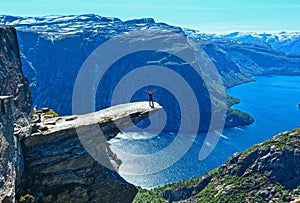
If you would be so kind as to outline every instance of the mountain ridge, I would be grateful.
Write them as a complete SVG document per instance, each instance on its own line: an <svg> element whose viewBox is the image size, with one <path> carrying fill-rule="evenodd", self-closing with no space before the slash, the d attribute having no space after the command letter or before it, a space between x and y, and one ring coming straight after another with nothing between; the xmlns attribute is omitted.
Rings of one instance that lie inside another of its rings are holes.
<svg viewBox="0 0 300 203"><path fill-rule="evenodd" d="M243 83L253 81L253 76L263 74L283 74L287 73L294 74L300 73L300 57L296 56L292 57L288 56L281 52L276 51L269 46L264 46L254 43L218 42L212 40L208 41L202 40L188 34L178 27L168 25L164 23L156 23L153 19L148 18L125 21L115 18L107 18L91 14L86 15L72 16L24 17L0 16L0 24L13 24L17 29L21 52L21 57L25 74L29 79L35 107L40 108L46 106L54 109L61 115L66 115L71 114L71 92L78 72L81 66L90 53L103 43L117 35L127 35L125 34L132 31L153 30L162 30L176 33L188 39L191 37L195 40L199 40L197 46L203 49L209 56L221 75L225 89ZM151 64L160 66L165 65L179 70L184 68L184 64L178 64L167 63L164 56L151 55L150 54L137 57L129 57L117 65L123 69L131 70L135 68L133 64L143 66ZM233 119L227 119L224 127L230 127L251 124L254 119L241 112L234 112L229 108L227 108L227 115L231 115L237 121L229 122ZM97 100L96 109L109 107L110 95L103 90L97 89L97 95L103 95ZM166 94L159 95L159 90L156 97L161 104L173 115L180 115L171 108L167 108L178 104L170 102L174 99L168 97L167 104L161 97ZM141 58L150 57L148 61L136 62L137 58ZM112 78L119 78L122 76L115 73L111 73ZM136 99L145 97L144 93L140 93L136 95ZM113 85L105 85L105 89L114 89ZM198 97L200 101L204 98L208 99L207 95ZM243 114L244 119L240 119L238 114ZM208 81L213 85L214 81ZM201 87L194 87L200 90ZM203 115L203 117L208 117L208 115ZM169 124L169 130L172 130ZM206 100L205 104L209 105ZM203 83L199 80L199 84ZM176 119L172 123L176 123ZM206 92L202 90L199 92Z"/></svg>
<svg viewBox="0 0 300 203"><path fill-rule="evenodd" d="M271 33L263 32L234 32L226 34L206 34L196 30L188 29L183 30L188 34L197 37L205 41L228 42L228 41L240 43L255 43L262 46L269 46L278 51L291 55L300 55L300 48L299 44L300 40L300 32L275 32Z"/></svg>

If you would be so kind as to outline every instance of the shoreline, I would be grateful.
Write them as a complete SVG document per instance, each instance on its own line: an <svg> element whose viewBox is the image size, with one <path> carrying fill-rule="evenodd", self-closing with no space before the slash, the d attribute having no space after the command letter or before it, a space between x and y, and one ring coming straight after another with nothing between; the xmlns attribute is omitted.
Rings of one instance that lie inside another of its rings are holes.
<svg viewBox="0 0 300 203"><path fill-rule="evenodd" d="M235 125L227 126L229 127L224 126L224 129L228 129L236 127L239 127L248 126L254 123L255 122L255 118L250 114L239 109L237 109L231 108L234 106L241 103L242 101L237 97L231 95L227 93L227 89L228 90L237 86L238 86L249 83L256 82L255 76L256 77L264 76L265 77L270 76L268 77L277 76L300 76L300 73L281 73L265 72L267 73L256 74L255 73L249 81L244 81L236 84L230 87L226 88L226 96L235 101L229 104L226 97L226 104L231 111L238 111L253 118L253 121L251 122L247 122L243 124L239 125ZM298 103L298 108L300 108L300 106Z"/></svg>

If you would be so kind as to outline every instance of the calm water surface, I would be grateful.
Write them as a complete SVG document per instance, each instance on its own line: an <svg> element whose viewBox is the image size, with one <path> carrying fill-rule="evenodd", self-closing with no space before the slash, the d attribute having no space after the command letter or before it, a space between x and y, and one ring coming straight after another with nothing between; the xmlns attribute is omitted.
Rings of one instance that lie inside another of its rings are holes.
<svg viewBox="0 0 300 203"><path fill-rule="evenodd" d="M228 90L227 93L240 99L241 103L232 107L248 113L253 116L255 120L254 124L244 127L238 127L230 129L225 129L222 134L221 138L213 152L204 161L199 161L198 156L204 140L203 135L198 135L189 151L175 164L165 170L149 175L128 175L126 170L130 170L130 163L123 162L120 168L120 175L129 182L146 188L151 188L173 182L181 181L200 176L220 165L236 152L243 151L253 145L264 141L281 132L290 130L300 125L300 109L296 107L300 100L300 76L260 76L255 78L256 82L253 82L237 86ZM173 140L176 135L165 133L157 136L144 133L129 133L127 134L121 134L115 139L111 141L113 151L120 150L135 154L144 154L156 152L165 147ZM157 162L149 164L164 164L163 161L161 163ZM118 156L122 161L122 156Z"/></svg>

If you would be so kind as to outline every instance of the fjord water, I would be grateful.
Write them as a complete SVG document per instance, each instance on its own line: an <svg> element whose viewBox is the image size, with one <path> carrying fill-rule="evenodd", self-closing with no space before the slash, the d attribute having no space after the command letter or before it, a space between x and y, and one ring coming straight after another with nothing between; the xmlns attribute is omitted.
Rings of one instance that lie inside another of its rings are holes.
<svg viewBox="0 0 300 203"><path fill-rule="evenodd" d="M300 109L296 107L300 100L300 76L260 76L255 78L256 82L247 83L229 89L227 93L240 99L241 103L232 107L248 113L254 117L255 121L252 125L223 130L217 145L211 154L205 160L199 161L199 153L203 143L205 135L198 135L189 151L176 163L168 168L157 173L141 175L128 175L128 170L130 170L130 162L127 163L117 154L119 158L123 161L119 171L121 175L129 182L135 185L150 188L163 185L170 183L189 179L194 177L198 177L219 166L235 153L243 151L255 144L260 143L281 132L290 130L300 125ZM169 133L162 133L156 136L145 133L127 133L125 134L119 134L116 138L111 141L113 151L122 150L129 153L136 154L146 154L153 153L162 149L172 142L176 135ZM155 165L160 164L164 165L163 160L161 163L157 162L149 164Z"/></svg>

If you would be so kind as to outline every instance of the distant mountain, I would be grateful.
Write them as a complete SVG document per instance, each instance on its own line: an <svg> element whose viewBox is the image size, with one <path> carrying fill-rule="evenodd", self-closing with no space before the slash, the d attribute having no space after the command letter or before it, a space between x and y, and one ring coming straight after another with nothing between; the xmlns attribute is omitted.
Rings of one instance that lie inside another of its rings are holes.
<svg viewBox="0 0 300 203"><path fill-rule="evenodd" d="M198 32L200 31L195 31L188 29L184 30L188 33L192 34L195 36L197 36L203 40L223 41L227 41L232 40L236 41L252 43L263 44L265 43L269 45L274 49L278 51L281 51L287 54L293 54L300 55L300 32L289 32L269 33L265 33L243 32L235 32L228 34L223 34L219 35L213 34L205 34Z"/></svg>
<svg viewBox="0 0 300 203"><path fill-rule="evenodd" d="M289 33L285 32L281 32L279 33L268 34L266 33L259 34L251 33L233 33L228 35L224 35L221 37L225 38L229 38L234 39L239 41L250 42L263 43L267 43L273 48L279 51L286 52L284 53L291 54L295 54L300 55L300 32L293 32Z"/></svg>
<svg viewBox="0 0 300 203"><path fill-rule="evenodd" d="M86 59L97 47L113 37L117 35L136 30L147 29L166 29L173 32L182 32L180 28L168 26L169 25L155 23L153 19L145 19L133 20L124 22L116 18L107 18L91 14L87 15L71 16L22 17L0 16L0 24L12 25L17 28L23 66L24 72L28 78L30 83L35 105L39 108L46 106L53 108L60 114L64 115L71 114L71 99L74 83L80 68ZM104 108L109 106L110 100L108 95L106 100L103 96L100 100L97 108Z"/></svg>
<svg viewBox="0 0 300 203"><path fill-rule="evenodd" d="M133 202L138 202L143 199L147 202L228 202L232 203L239 202L289 202L300 199L300 186L299 182L300 178L300 129L298 128L290 132L282 133L263 143L254 146L242 153L237 153L230 158L221 166L201 177L156 188L150 191L141 189Z"/></svg>
<svg viewBox="0 0 300 203"><path fill-rule="evenodd" d="M299 63L300 55L291 55L275 49L269 44L264 42L259 42L254 40L250 40L251 38L240 40L238 38L234 39L237 33L225 36L212 34L204 34L198 31L185 29L185 33L189 36L197 40L202 48L204 49L215 63L223 78L225 87L230 87L243 82L247 82L253 75L268 74L299 74Z"/></svg>
<svg viewBox="0 0 300 203"><path fill-rule="evenodd" d="M75 81L80 68L86 59L97 47L113 37L133 31L148 30L166 30L197 41L197 49L204 49L219 71L226 88L246 82L252 81L254 75L265 74L300 74L300 56L290 56L282 52L275 50L267 44L259 44L225 39L211 35L200 34L196 31L189 31L162 23L156 23L153 19L149 18L125 21L115 18L107 18L91 14L86 15L31 17L0 16L0 25L14 25L17 29L24 72L30 83L34 104L37 108L46 107L52 108L62 115L71 114L72 106L72 93ZM152 65L165 66L175 71L184 77L194 91L200 104L202 130L207 129L211 115L210 101L216 105L226 107L216 98L210 99L202 78L195 78L186 64L175 60L166 55L161 55L154 52L144 52L134 56L129 55L117 63L106 75L109 82L105 83L97 90L96 109L101 109L110 106L112 91L123 76L138 67ZM163 89L156 93L155 98L171 116L167 124L169 130L174 131L178 126L180 115L180 109L177 102L171 94ZM250 124L254 121L250 116L239 111L227 108L227 114L226 127ZM136 94L132 101L147 100L143 89ZM218 92L216 81L208 81L209 85ZM140 36L135 40L151 40L144 36ZM184 51L185 47L173 46L179 50ZM184 95L184 91L179 89L179 94ZM196 60L200 55L193 54ZM172 42L173 38L167 41ZM95 69L95 73L100 70Z"/></svg>

